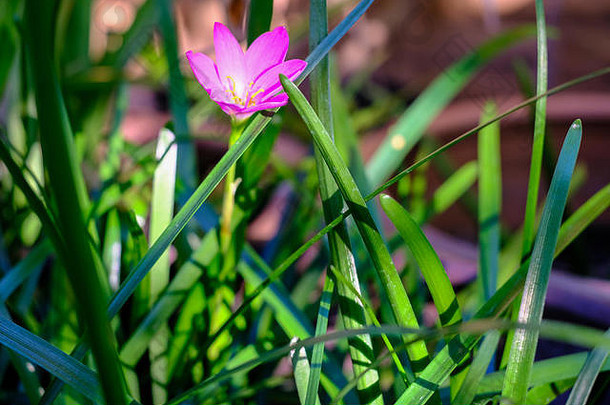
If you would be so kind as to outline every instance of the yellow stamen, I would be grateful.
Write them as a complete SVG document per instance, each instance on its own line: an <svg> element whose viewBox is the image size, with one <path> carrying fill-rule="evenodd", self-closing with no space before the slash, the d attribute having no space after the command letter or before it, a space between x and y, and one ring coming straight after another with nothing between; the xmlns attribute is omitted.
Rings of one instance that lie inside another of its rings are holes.
<svg viewBox="0 0 610 405"><path fill-rule="evenodd" d="M264 92L263 88L258 89L258 90L250 96L249 92L254 82L250 82L246 91L244 99L236 94L236 84L234 79L230 76L225 76L229 82L230 88L226 89L230 96L232 101L236 104L243 106L245 106L247 101L247 107L250 107L256 105L254 98L262 92Z"/></svg>
<svg viewBox="0 0 610 405"><path fill-rule="evenodd" d="M259 93L264 92L264 89L262 88L261 88L255 92L255 93L248 97L247 98L249 99L248 103L248 107L250 107L256 105L256 103L254 99Z"/></svg>

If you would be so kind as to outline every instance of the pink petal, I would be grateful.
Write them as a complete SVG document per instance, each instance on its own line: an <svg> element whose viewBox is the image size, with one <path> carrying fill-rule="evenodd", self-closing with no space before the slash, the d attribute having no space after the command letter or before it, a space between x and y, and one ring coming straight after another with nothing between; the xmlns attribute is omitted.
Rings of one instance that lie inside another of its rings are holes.
<svg viewBox="0 0 610 405"><path fill-rule="evenodd" d="M237 96L243 93L247 84L245 57L243 52L238 42L227 27L220 23L216 22L214 26L214 42L216 57L216 63L220 80L226 87L230 89L234 88Z"/></svg>
<svg viewBox="0 0 610 405"><path fill-rule="evenodd" d="M196 78L201 85L208 93L212 97L224 93L224 90L218 76L218 73L213 62L208 56L201 53L195 53L190 50L186 52L186 57L193 72Z"/></svg>
<svg viewBox="0 0 610 405"><path fill-rule="evenodd" d="M276 92L281 88L281 84L279 80L279 75L283 74L288 77L291 81L297 78L300 73L304 70L307 64L304 60L293 59L274 66L270 68L259 76L252 86L252 94L261 89L262 89L261 98L263 98Z"/></svg>
<svg viewBox="0 0 610 405"><path fill-rule="evenodd" d="M281 26L272 31L264 33L253 42L247 50L245 55L248 78L252 80L256 79L261 73L270 67L278 64L284 61L289 45L289 38L285 27Z"/></svg>
<svg viewBox="0 0 610 405"><path fill-rule="evenodd" d="M214 100L221 108L226 114L231 115L236 115L240 113L243 109L243 106L218 100Z"/></svg>
<svg viewBox="0 0 610 405"><path fill-rule="evenodd" d="M283 106L288 103L288 96L284 93L283 93L267 99L262 102L256 104L249 107L243 109L240 113L250 113L263 110L271 109Z"/></svg>

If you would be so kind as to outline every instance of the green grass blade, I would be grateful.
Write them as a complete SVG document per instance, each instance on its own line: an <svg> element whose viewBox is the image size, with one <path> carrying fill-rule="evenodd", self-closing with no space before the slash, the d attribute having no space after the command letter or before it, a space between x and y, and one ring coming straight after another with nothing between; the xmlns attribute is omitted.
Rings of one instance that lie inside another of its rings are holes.
<svg viewBox="0 0 610 405"><path fill-rule="evenodd" d="M306 384L306 392L305 399L301 404L309 404L314 403L319 404L318 391L323 358L324 356L324 343L319 343L313 346L311 362L311 369ZM324 286L322 291L316 324L315 336L321 336L326 334L335 283L328 273L325 278Z"/></svg>
<svg viewBox="0 0 610 405"><path fill-rule="evenodd" d="M582 369L579 374L568 399L565 405L573 405L586 404L589 396L593 388L596 379L608 357L608 349L594 348L589 354ZM610 337L610 331L606 331L606 336Z"/></svg>
<svg viewBox="0 0 610 405"><path fill-rule="evenodd" d="M12 322L3 316L0 316L0 343L10 349L43 368L61 380L86 397L98 403L104 402L100 387L95 373L84 365L37 336Z"/></svg>
<svg viewBox="0 0 610 405"><path fill-rule="evenodd" d="M321 60L327 55L330 50L347 32L360 18L375 0L361 0L339 24L326 36L319 43L314 50L312 50L306 60L308 64L306 68L295 82L300 83L305 77L309 75Z"/></svg>
<svg viewBox="0 0 610 405"><path fill-rule="evenodd" d="M448 326L458 323L463 319L456 296L448 276L437 254L421 229L408 211L403 208L398 202L388 195L381 195L380 200L381 206L392 222L407 245L423 275L439 315L441 326Z"/></svg>
<svg viewBox="0 0 610 405"><path fill-rule="evenodd" d="M560 233L565 236L559 239L557 246L557 251L563 251L585 228L610 207L610 184L608 184L591 197L575 212L562 224Z"/></svg>
<svg viewBox="0 0 610 405"><path fill-rule="evenodd" d="M546 405L550 403L562 394L571 388L574 382L573 378L554 382L551 384L546 384L544 385L531 387L528 391L526 398L526 403L533 405Z"/></svg>
<svg viewBox="0 0 610 405"><path fill-rule="evenodd" d="M343 196L346 201L373 262L389 300L396 320L400 326L406 326L418 328L418 322L408 297L388 251L367 208L366 203L340 155L323 125L303 95L296 86L281 74L280 79L286 92L310 131ZM412 367L415 373L421 370L428 361L428 352L423 342L417 342L407 348L410 356Z"/></svg>
<svg viewBox="0 0 610 405"><path fill-rule="evenodd" d="M245 249L254 262L262 271L257 271L242 261L238 264L238 270L247 283L254 285L258 285L256 291L262 291L262 297L269 306L273 309L276 319L284 331L288 336L292 336L304 339L310 338L314 332L313 328L305 314L300 310L296 306L282 283L277 282L275 277L273 277L274 283L267 288L260 290L260 286L265 284L263 280L270 280L270 278L264 279L264 274L271 275L271 270L269 267L253 248L247 245ZM334 392L338 392L337 384L343 384L343 381L336 380L335 376L342 375L339 366L331 361L326 363L329 374L333 376L333 380L321 374L320 382L325 390L330 396ZM248 307L258 294L255 292L249 296L242 306ZM349 399L355 401L355 397ZM234 314L241 311L236 311Z"/></svg>
<svg viewBox="0 0 610 405"><path fill-rule="evenodd" d="M148 0L154 1L158 9L159 25L163 38L165 55L169 71L169 105L173 118L175 137L184 141L178 142L177 153L177 177L181 183L178 195L186 201L186 196L190 195L196 184L196 168L195 153L193 145L188 139L190 134L187 119L189 104L185 90L184 81L180 68L180 62L174 20L172 0Z"/></svg>
<svg viewBox="0 0 610 405"><path fill-rule="evenodd" d="M576 120L569 129L555 169L533 251L518 318L519 322L525 324L540 324L550 272L567 195L579 148L582 135L582 126L580 120ZM538 332L532 330L516 329L508 361L506 378L502 395L516 403L522 403L525 399L538 338Z"/></svg>
<svg viewBox="0 0 610 405"><path fill-rule="evenodd" d="M314 393L315 397L314 401L312 397L307 398L308 385L312 378L311 379L312 370L308 361L305 347L291 350L290 355L293 366L293 372L296 386L299 399L302 405L311 404L320 405L320 400L316 393ZM291 343L298 343L298 338L294 337Z"/></svg>
<svg viewBox="0 0 610 405"><path fill-rule="evenodd" d="M429 390L442 383L462 360L478 341L478 337L464 336L454 338L453 346L450 351L447 345L438 353L420 377L421 384L413 384L399 399L398 403L423 403L433 392ZM488 318L496 315L505 310L514 298L521 293L530 261L529 258L504 284L489 301L484 304L475 315L474 319ZM596 219L587 217L588 213L596 212L598 216L604 210L593 210L597 205L584 205L568 219L566 223L573 218L579 219L569 227L562 226L559 232L558 243L553 256L557 257L563 250L586 226L589 222ZM532 372L532 382L537 377L536 373ZM602 194L605 188L590 199ZM503 376L499 381L500 387L504 380ZM584 363L584 356L582 362Z"/></svg>
<svg viewBox="0 0 610 405"><path fill-rule="evenodd" d="M585 364L588 357L589 353L585 352L570 354L556 357L535 362L532 368L532 376L530 382L530 386L540 386L554 383L558 381L569 380L575 381ZM488 396L500 394L505 376L506 371L502 370L487 375L483 378L477 388L477 396L483 395ZM601 367L600 371L605 372L610 371L610 359L607 358Z"/></svg>
<svg viewBox="0 0 610 405"><path fill-rule="evenodd" d="M165 291L149 311L136 330L122 347L120 353L121 362L129 366L135 366L146 350L151 340L159 326L167 322L172 314L176 311L191 289L203 274L203 269L208 267L218 250L218 243L215 232L208 232L197 249L193 253L187 262L182 265ZM178 341L172 341L169 354L170 358L169 367L170 372L175 369L176 356L174 349L179 351L180 345Z"/></svg>
<svg viewBox="0 0 610 405"><path fill-rule="evenodd" d="M542 164L544 142L546 122L546 97L541 97L536 101L535 112L534 135L533 139L530 172L524 224L522 256L528 255L533 243L535 234L535 221L538 195ZM547 90L548 72L548 58L546 25L543 0L536 0L537 52L537 82L536 95L544 94Z"/></svg>
<svg viewBox="0 0 610 405"><path fill-rule="evenodd" d="M251 0L248 12L248 21L247 25L248 29L248 44L250 45L259 36L269 30L272 18L273 10L273 0Z"/></svg>
<svg viewBox="0 0 610 405"><path fill-rule="evenodd" d="M361 294L358 290L356 290L352 284L348 282L346 278L333 267L331 265L330 269L338 280L346 285L351 291L363 304L369 318L376 327L382 327L376 316L374 310ZM408 374L397 355L397 354L387 335L383 334L381 336L383 341L392 357L395 365L404 382L406 383L410 380L414 380L414 376ZM346 386L342 390L342 392L353 387ZM338 398L334 398L332 402L336 402ZM364 375L365 371L360 375Z"/></svg>
<svg viewBox="0 0 610 405"><path fill-rule="evenodd" d="M479 209L478 213L479 233L479 276L483 291L483 299L487 300L496 292L498 280L498 261L500 246L500 219L502 196L501 158L500 149L500 128L497 122L480 131L478 138L479 184ZM481 118L481 122L486 122L497 114L494 104L488 103Z"/></svg>
<svg viewBox="0 0 610 405"><path fill-rule="evenodd" d="M116 291L119 285L120 281L121 255L122 248L121 241L121 229L119 215L115 208L108 213L106 221L106 228L105 232L102 256L105 267L108 271L109 284L112 291Z"/></svg>
<svg viewBox="0 0 610 405"><path fill-rule="evenodd" d="M162 129L159 133L159 139L157 144L156 155L158 162L153 178L150 215L149 240L151 245L169 224L173 215L174 207L174 194L177 169L178 148L175 142L175 135L167 129ZM166 386L168 382L168 360L165 354L168 349L168 342L170 333L167 324L160 324L149 348L149 353L151 364L151 377L153 381L153 402L162 403L167 400L167 393ZM156 301L169 283L170 277L170 265L169 250L166 250L152 268L150 274L150 286L149 307Z"/></svg>
<svg viewBox="0 0 610 405"><path fill-rule="evenodd" d="M329 58L325 57L313 71L310 78L312 106L321 118L324 124L330 131L328 135L330 143L334 143L334 135L332 131L332 118ZM360 287L358 275L346 226L343 222L329 232L328 239L331 258L331 265L344 275L358 291ZM341 214L344 207L343 199L318 146L314 145L314 150L319 183L320 195L323 205L324 216L327 223ZM363 306L342 282L338 286L341 317L345 328L357 328L367 325ZM312 0L310 4L310 29L309 41L311 51L327 36L327 19L326 0ZM370 337L363 336L356 341L350 341L350 353L355 374L359 374L375 359ZM383 404L379 385L379 377L376 370L371 370L359 381L357 389L361 401L366 404ZM323 352L316 352L316 348L323 351L323 344L313 349L317 357L312 357L313 368L307 387L306 403L310 403L317 389L321 363L318 363ZM323 326L319 317L316 326L316 335L320 332L319 327Z"/></svg>
<svg viewBox="0 0 610 405"><path fill-rule="evenodd" d="M468 190L474 185L477 179L478 169L476 162L472 161L464 164L458 169L442 184L436 189L432 197L431 201L426 209L426 215L423 222L425 223L430 218L443 212L454 204L458 200L463 197Z"/></svg>
<svg viewBox="0 0 610 405"><path fill-rule="evenodd" d="M472 404L481 380L484 376L494 355L501 336L500 331L491 331L486 334L476 355L460 388L452 402L456 404Z"/></svg>
<svg viewBox="0 0 610 405"><path fill-rule="evenodd" d="M10 19L10 12L3 12L4 15L0 17L0 40L3 45L0 51L0 94L5 94L4 91L9 75L15 59L17 48L17 32L16 28Z"/></svg>
<svg viewBox="0 0 610 405"><path fill-rule="evenodd" d="M0 302L5 302L12 293L27 279L34 273L40 269L52 251L51 245L47 239L45 239L31 250L25 258L23 259L2 277L0 281Z"/></svg>
<svg viewBox="0 0 610 405"><path fill-rule="evenodd" d="M38 195L30 186L23 173L23 169L20 166L13 158L10 152L10 147L4 137L0 137L0 158L8 170L13 180L17 186L25 196L30 207L36 214L42 223L45 231L53 243L55 249L62 258L66 251L64 240L60 232L53 212L47 208L45 201L40 199Z"/></svg>
<svg viewBox="0 0 610 405"><path fill-rule="evenodd" d="M71 285L77 300L80 318L87 331L88 340L91 346L106 400L111 403L119 405L126 403L124 377L119 363L112 331L105 313L105 306L107 301L96 262L89 241L89 235L84 217L89 203L83 178L75 156L73 136L54 67L51 42L53 37L52 16L52 4L39 5L28 2L25 7L26 34L28 54L33 73L37 110L41 134L41 144L51 190L56 203L60 230L70 248L70 254L66 254L63 259Z"/></svg>
<svg viewBox="0 0 610 405"><path fill-rule="evenodd" d="M442 75L435 79L407 110L403 114L391 129L387 137L371 159L367 167L367 175L371 184L378 184L386 178L397 169L413 146L418 142L432 121L442 110L462 89L479 69L504 50L532 36L534 32L533 27L525 26L503 33L485 43L448 68Z"/></svg>

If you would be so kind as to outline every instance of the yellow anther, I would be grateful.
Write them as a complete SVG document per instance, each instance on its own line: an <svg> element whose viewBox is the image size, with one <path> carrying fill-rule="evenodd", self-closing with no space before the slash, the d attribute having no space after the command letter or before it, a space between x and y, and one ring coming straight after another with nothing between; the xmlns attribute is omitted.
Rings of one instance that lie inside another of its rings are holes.
<svg viewBox="0 0 610 405"><path fill-rule="evenodd" d="M234 96L235 94L236 85L234 79L230 76L226 76L226 77L230 82L231 87L230 91Z"/></svg>

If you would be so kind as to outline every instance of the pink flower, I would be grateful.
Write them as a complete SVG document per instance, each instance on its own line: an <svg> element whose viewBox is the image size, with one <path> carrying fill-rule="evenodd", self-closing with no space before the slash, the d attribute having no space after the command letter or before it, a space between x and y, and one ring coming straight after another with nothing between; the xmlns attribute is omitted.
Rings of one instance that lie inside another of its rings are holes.
<svg viewBox="0 0 610 405"><path fill-rule="evenodd" d="M244 53L238 42L226 26L217 22L214 26L214 42L216 62L204 54L187 51L186 56L196 78L212 99L221 107L223 111L239 120L247 118L257 111L279 107L288 103L288 96L281 92L282 88L279 79L280 73L285 75L292 81L306 68L306 62L296 59L285 61L289 40L285 27L279 27L258 37Z"/></svg>

